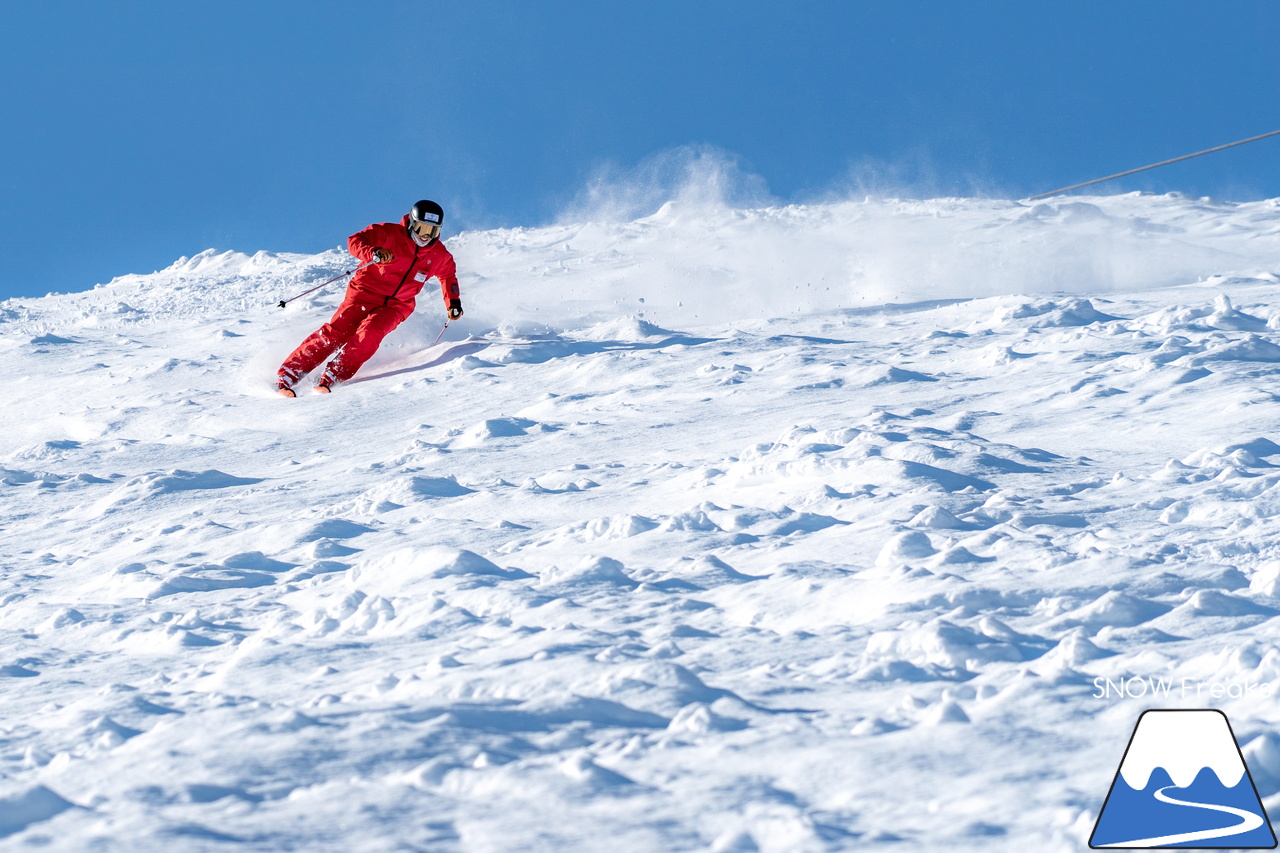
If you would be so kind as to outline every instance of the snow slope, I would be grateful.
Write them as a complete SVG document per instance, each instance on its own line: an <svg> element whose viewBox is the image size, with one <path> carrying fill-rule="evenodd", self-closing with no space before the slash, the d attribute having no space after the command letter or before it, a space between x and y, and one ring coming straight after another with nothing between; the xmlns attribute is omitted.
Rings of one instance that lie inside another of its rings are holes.
<svg viewBox="0 0 1280 853"><path fill-rule="evenodd" d="M984 200L882 201L756 210L670 205L647 219L462 234L448 242L460 261L466 316L432 349L443 311L429 298L357 378L328 397L277 398L269 386L276 364L339 300L337 287L277 310L274 303L350 267L344 252L299 256L208 253L84 292L0 303L0 351L7 366L0 462L0 848L53 850L568 851L1083 850L1138 713L1146 707L1221 707L1229 716L1266 805L1280 805L1280 710L1259 685L1280 689L1280 395L1280 206L1132 195L1025 204ZM1151 679L1179 685L1165 696L1101 696L1096 679Z"/></svg>

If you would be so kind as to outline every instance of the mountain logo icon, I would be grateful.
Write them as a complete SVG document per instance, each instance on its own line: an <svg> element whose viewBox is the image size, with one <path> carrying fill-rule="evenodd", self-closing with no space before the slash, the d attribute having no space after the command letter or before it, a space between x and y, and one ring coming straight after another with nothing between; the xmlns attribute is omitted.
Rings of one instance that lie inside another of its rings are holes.
<svg viewBox="0 0 1280 853"><path fill-rule="evenodd" d="M1089 841L1091 849L1201 848L1274 849L1278 843L1225 713L1211 710L1147 710L1139 717Z"/></svg>

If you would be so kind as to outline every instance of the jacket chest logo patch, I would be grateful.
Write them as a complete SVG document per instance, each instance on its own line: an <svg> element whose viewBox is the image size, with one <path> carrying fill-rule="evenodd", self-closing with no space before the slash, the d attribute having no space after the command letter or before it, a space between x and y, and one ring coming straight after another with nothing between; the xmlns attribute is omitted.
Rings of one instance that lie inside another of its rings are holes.
<svg viewBox="0 0 1280 853"><path fill-rule="evenodd" d="M414 280L418 282L426 282L428 278L428 274L424 271L418 271L414 276Z"/></svg>

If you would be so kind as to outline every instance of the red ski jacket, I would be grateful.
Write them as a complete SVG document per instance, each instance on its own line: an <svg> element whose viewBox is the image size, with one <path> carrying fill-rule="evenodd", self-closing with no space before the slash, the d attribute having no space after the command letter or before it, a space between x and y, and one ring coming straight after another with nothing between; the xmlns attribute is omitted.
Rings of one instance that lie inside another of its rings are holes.
<svg viewBox="0 0 1280 853"><path fill-rule="evenodd" d="M348 242L350 254L363 262L372 261L374 249L383 248L393 255L392 261L381 264L373 264L358 271L352 278L348 288L348 297L365 304L385 305L395 308L404 320L414 311L416 297L430 277L438 278L444 302L460 298L455 259L439 239L427 247L419 247L408 233L409 216L405 214L400 223L374 224L351 236Z"/></svg>

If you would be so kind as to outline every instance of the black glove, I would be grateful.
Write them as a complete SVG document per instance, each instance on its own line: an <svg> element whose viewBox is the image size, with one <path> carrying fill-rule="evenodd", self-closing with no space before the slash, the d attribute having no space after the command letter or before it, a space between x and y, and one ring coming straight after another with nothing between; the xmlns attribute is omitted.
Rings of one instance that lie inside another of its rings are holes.
<svg viewBox="0 0 1280 853"><path fill-rule="evenodd" d="M382 248L375 248L372 254L374 262L380 264L389 262L394 258L393 254L387 250Z"/></svg>
<svg viewBox="0 0 1280 853"><path fill-rule="evenodd" d="M450 320L455 320L463 316L463 311L460 299L450 299L448 306L448 316Z"/></svg>

